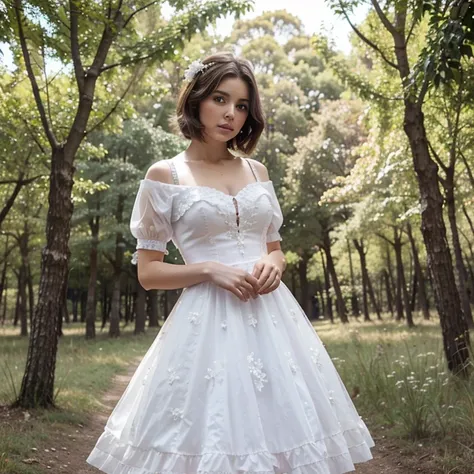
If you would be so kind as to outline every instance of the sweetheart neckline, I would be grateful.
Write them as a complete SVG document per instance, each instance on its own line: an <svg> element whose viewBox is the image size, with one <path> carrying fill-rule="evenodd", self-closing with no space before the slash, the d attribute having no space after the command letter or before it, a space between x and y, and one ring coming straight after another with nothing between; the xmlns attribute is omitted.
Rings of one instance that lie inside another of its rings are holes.
<svg viewBox="0 0 474 474"><path fill-rule="evenodd" d="M273 183L272 180L260 181L255 181L248 183L238 191L236 195L229 194L225 192L211 186L201 185L187 185L181 184L167 183L160 181L156 180L152 180L148 178L145 178L140 181L145 181L161 185L173 187L191 188L206 189L210 190L222 195L229 197L233 199L238 197L242 192L251 186L256 184Z"/></svg>

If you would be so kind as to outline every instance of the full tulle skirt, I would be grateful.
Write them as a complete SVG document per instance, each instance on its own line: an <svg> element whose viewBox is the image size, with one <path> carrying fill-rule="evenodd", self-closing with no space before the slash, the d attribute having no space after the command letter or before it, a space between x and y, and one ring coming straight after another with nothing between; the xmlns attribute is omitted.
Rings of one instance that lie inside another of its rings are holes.
<svg viewBox="0 0 474 474"><path fill-rule="evenodd" d="M339 474L356 470L354 464L372 460L371 448L374 442L365 424L359 415L325 347L297 301L283 282L275 291L244 303L229 291L206 281L185 289L141 362L108 420L103 432L87 459L88 463L109 474L208 473L260 473ZM238 264L250 272L253 267L253 261Z"/></svg>

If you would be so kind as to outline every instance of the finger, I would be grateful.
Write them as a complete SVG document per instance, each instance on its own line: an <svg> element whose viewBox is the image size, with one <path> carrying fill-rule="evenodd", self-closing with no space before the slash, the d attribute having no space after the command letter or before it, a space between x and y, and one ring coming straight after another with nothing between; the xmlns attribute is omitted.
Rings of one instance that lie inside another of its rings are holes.
<svg viewBox="0 0 474 474"><path fill-rule="evenodd" d="M265 291L275 282L276 276L277 275L276 271L272 271L265 283L262 285L259 291L260 295L263 291Z"/></svg>
<svg viewBox="0 0 474 474"><path fill-rule="evenodd" d="M263 263L256 263L254 267L252 272L252 276L254 276L257 280L260 275L264 267Z"/></svg>
<svg viewBox="0 0 474 474"><path fill-rule="evenodd" d="M268 289L261 293L259 294L265 294L270 293L276 289L280 284L280 280L277 275L277 277L274 282Z"/></svg>
<svg viewBox="0 0 474 474"><path fill-rule="evenodd" d="M241 283L241 287L242 286L248 291L250 295L255 298L257 295L257 291L249 282L245 281Z"/></svg>
<svg viewBox="0 0 474 474"><path fill-rule="evenodd" d="M260 287L258 283L258 279L250 274L247 274L245 278L245 280L251 284L254 289L255 292L259 292L258 291Z"/></svg>
<svg viewBox="0 0 474 474"><path fill-rule="evenodd" d="M228 288L226 288L240 299L243 301L245 301L245 299L242 293L237 287L231 286Z"/></svg>
<svg viewBox="0 0 474 474"><path fill-rule="evenodd" d="M259 282L260 290L266 284L271 275L274 270L275 269L271 267L273 266L266 266L259 278ZM269 284L274 280L272 278Z"/></svg>
<svg viewBox="0 0 474 474"><path fill-rule="evenodd" d="M250 295L247 289L242 286L240 286L239 289L243 295L245 299L247 302L250 297Z"/></svg>

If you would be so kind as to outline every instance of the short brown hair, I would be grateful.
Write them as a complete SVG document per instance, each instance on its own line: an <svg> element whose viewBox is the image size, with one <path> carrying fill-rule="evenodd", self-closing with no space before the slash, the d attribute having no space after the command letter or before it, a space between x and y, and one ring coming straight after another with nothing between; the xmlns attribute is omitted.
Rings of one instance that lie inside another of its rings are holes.
<svg viewBox="0 0 474 474"><path fill-rule="evenodd" d="M205 71L196 73L194 79L184 85L179 95L176 113L179 128L184 136L189 139L196 138L202 142L203 138L203 126L199 119L199 103L211 94L226 77L238 77L247 83L249 88L249 113L247 119L238 135L226 143L229 149L240 151L248 155L254 150L265 127L265 120L256 81L251 63L243 58L238 58L228 52L220 52L207 57L201 62L205 65L214 62Z"/></svg>

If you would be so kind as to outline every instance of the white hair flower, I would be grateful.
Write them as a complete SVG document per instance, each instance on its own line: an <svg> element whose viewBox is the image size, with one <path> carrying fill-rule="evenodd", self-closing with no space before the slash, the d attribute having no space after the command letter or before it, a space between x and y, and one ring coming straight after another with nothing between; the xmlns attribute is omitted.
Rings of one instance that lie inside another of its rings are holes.
<svg viewBox="0 0 474 474"><path fill-rule="evenodd" d="M191 82L199 72L204 71L209 67L213 65L215 63L213 62L209 63L205 65L200 59L193 61L186 70L184 74L184 79L190 82Z"/></svg>

